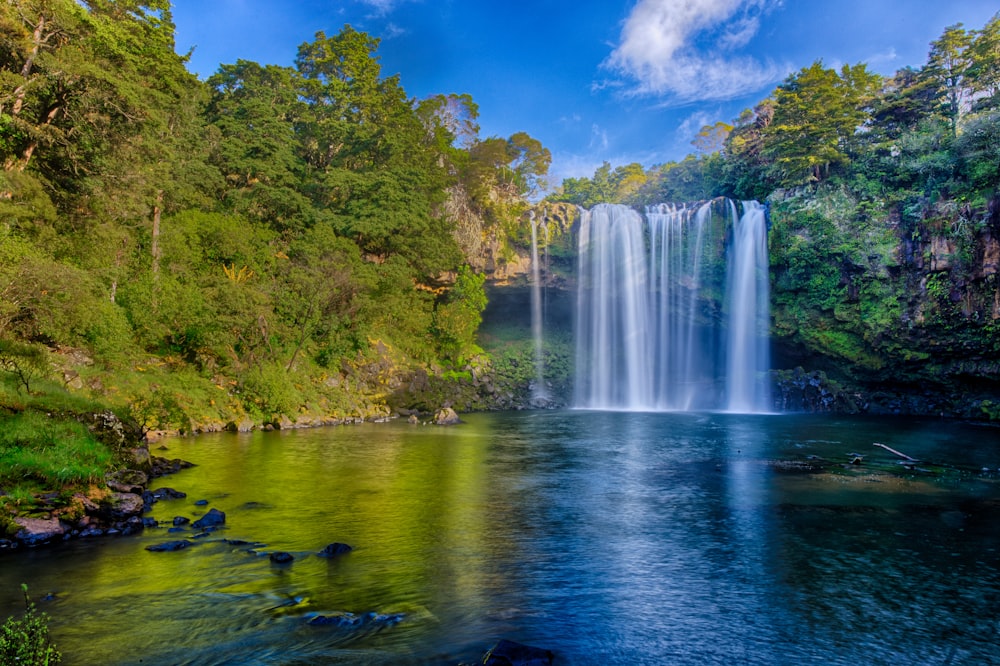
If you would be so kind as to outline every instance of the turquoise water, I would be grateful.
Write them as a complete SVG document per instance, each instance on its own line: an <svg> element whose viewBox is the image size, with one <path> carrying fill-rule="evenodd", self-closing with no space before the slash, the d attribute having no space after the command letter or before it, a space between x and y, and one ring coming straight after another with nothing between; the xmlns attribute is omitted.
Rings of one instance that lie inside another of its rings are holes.
<svg viewBox="0 0 1000 666"><path fill-rule="evenodd" d="M464 424L449 428L394 423L270 433L222 434L167 441L162 455L190 460L199 466L157 482L187 492L188 498L157 503L151 516L169 523L174 516L196 517L212 506L227 513L226 529L199 539L161 527L133 537L109 538L0 557L0 617L17 611L21 582L28 585L52 619L52 633L68 664L441 664L471 662L502 637L551 649L561 664L1000 664L1000 429L933 420L566 411L468 415ZM772 461L822 459L847 462L853 452L867 455L863 470L895 466L895 456L871 445L877 441L944 468L935 476L844 473L805 474L780 471ZM185 537L196 544L178 553L151 553L145 546ZM355 551L330 561L314 555L331 541L349 543ZM281 550L297 556L291 565L274 566L266 555ZM353 626L309 625L316 616L348 618Z"/></svg>

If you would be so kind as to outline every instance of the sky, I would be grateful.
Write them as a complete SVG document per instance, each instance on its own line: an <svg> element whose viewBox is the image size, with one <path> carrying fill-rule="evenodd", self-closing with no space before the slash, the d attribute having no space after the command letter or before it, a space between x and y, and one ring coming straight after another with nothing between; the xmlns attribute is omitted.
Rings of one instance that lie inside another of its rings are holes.
<svg viewBox="0 0 1000 666"><path fill-rule="evenodd" d="M638 162L647 167L679 159L694 151L691 141L703 125L733 121L741 112L765 98L789 75L820 60L828 67L864 62L874 71L887 76L903 67L924 65L930 44L948 26L962 22L967 29L980 29L1000 8L994 0L256 0L174 0L177 52L191 52L189 68L204 80L220 66L241 59L292 67L299 45L312 41L319 30L333 36L346 24L382 40L377 53L384 75L398 75L407 95L417 99L441 93L470 94L479 107L480 137L505 137L524 130L551 151L550 186L567 177L591 176L604 160L615 166Z"/></svg>

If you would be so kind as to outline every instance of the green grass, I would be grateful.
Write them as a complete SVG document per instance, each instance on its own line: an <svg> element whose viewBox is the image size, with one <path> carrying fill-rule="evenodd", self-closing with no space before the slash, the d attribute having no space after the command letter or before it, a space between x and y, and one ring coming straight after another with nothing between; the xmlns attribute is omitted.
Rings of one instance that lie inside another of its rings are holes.
<svg viewBox="0 0 1000 666"><path fill-rule="evenodd" d="M10 495L14 496L27 485L39 483L48 488L56 488L69 484L91 482L102 477L112 460L112 453L106 446L96 440L86 427L76 421L53 418L44 413L31 410L0 418L0 482Z"/></svg>

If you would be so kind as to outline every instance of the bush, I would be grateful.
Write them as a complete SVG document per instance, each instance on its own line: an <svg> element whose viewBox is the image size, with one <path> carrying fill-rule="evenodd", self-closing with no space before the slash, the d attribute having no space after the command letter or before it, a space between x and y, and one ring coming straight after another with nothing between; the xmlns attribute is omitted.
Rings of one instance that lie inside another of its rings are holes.
<svg viewBox="0 0 1000 666"><path fill-rule="evenodd" d="M22 585L26 609L21 620L11 616L0 629L0 664L16 664L26 666L37 666L57 664L61 661L61 654L49 640L48 629L48 616L43 612L38 612L28 596L27 585Z"/></svg>

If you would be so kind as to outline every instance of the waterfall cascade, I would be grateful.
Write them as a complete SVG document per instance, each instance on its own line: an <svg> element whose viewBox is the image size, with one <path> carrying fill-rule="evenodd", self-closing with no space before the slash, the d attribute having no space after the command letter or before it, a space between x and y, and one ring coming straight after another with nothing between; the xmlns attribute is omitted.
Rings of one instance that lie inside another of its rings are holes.
<svg viewBox="0 0 1000 666"><path fill-rule="evenodd" d="M583 212L579 236L579 281L576 334L576 406L580 408L634 410L724 410L738 412L770 411L767 372L769 365L767 330L769 322L765 209L756 202L743 202L744 214L738 217L735 203L716 201L694 207L666 205L648 207L645 217L627 206L602 204Z"/></svg>
<svg viewBox="0 0 1000 666"><path fill-rule="evenodd" d="M543 310L541 280L541 268L539 260L538 243L538 225L533 211L530 216L531 230L531 300L532 314L531 321L534 346L535 382L532 392L532 403L545 404L550 399L545 385L544 374L543 339L544 335L543 322Z"/></svg>

